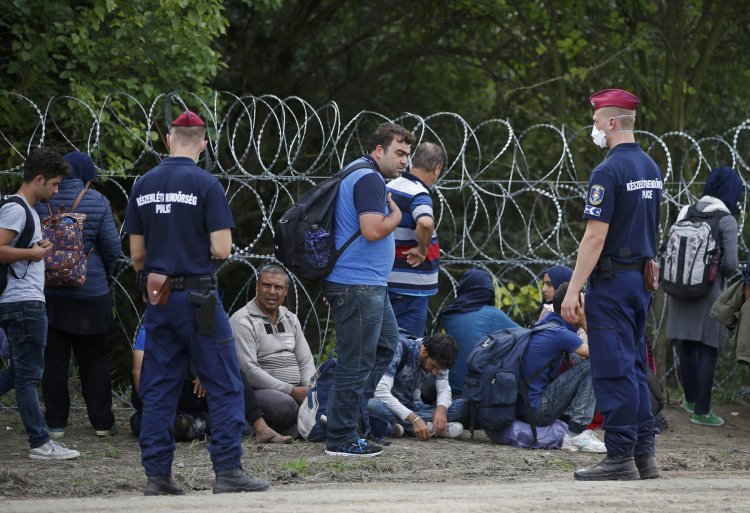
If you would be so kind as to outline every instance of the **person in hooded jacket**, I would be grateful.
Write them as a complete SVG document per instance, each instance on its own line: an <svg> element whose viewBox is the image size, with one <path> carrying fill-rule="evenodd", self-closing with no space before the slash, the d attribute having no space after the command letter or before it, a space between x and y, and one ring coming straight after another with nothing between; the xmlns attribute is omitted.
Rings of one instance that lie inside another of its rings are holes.
<svg viewBox="0 0 750 513"><path fill-rule="evenodd" d="M83 397L86 404L89 420L99 437L117 433L117 427L112 409L112 396L107 337L113 317L110 290L112 276L121 252L121 243L109 202L101 193L89 188L82 197L75 211L86 215L83 234L85 251L88 256L86 279L81 287L45 288L48 323L48 335L44 358L44 371L41 384L46 409L45 419L52 438L62 438L67 427L70 404L68 377L72 350L79 369ZM85 186L97 178L97 173L93 160L85 153L74 151L64 156L72 171L71 176L63 180L56 195L49 199L49 205L38 203L35 208L42 219L50 216L50 210L57 214L61 205L70 213L76 199Z"/></svg>
<svg viewBox="0 0 750 513"><path fill-rule="evenodd" d="M738 267L738 224L734 217L737 213L739 197L743 189L742 179L731 167L719 167L712 170L704 187L704 194L697 203L697 209L701 212L724 212L717 225L718 234L714 234L723 254L719 275L709 293L701 298L690 300L679 299L668 295L667 337L679 345L679 358L681 378L685 395L681 407L692 414L690 421L695 424L717 427L724 424L724 420L710 410L711 395L718 352L723 350L725 339L725 328L709 317L710 308L724 289L725 279L733 275ZM679 212L678 221L687 215L688 205Z"/></svg>
<svg viewBox="0 0 750 513"><path fill-rule="evenodd" d="M489 333L505 328L517 327L516 323L509 318L503 311L495 306L495 288L491 274L485 270L477 268L472 268L464 273L459 283L455 299L447 303L439 313L437 323L444 329L446 334L450 335L456 340L459 349L454 365L450 368L449 377L450 386L454 396L462 395L464 382L468 369L466 360L470 353L482 340Z"/></svg>

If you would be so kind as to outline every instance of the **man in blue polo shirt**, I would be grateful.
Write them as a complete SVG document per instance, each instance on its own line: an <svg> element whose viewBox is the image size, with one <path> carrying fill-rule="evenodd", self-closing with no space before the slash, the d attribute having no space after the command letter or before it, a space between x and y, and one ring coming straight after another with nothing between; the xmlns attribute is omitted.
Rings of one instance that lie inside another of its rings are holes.
<svg viewBox="0 0 750 513"><path fill-rule="evenodd" d="M395 256L392 270L388 277L388 288L390 301L399 326L415 337L422 337L425 331L428 311L429 297L437 293L440 256L440 250L434 224L433 207L430 189L437 180L445 163L445 152L442 147L430 142L423 142L416 149L412 158L411 171L390 182L387 187L402 213L402 221L394 232L395 244Z"/></svg>
<svg viewBox="0 0 750 513"><path fill-rule="evenodd" d="M233 218L223 188L216 178L195 164L207 146L205 122L193 112L186 111L175 120L166 140L171 155L134 183L126 211L124 229L129 235L131 257L134 269L146 279L147 307L144 322L149 343L145 348L139 391L143 404L140 442L143 464L148 480L144 495L180 495L184 493L171 478L171 471L175 442L172 428L183 381L192 359L209 405L208 419L212 429L209 450L216 475L214 493L261 491L268 488L268 482L244 474L241 463L244 416L243 386L230 323L219 298L212 256L225 260L231 253Z"/></svg>
<svg viewBox="0 0 750 513"><path fill-rule="evenodd" d="M368 162L371 166L353 172L342 180L336 202L335 219L336 247L340 248L357 230L362 232L340 257L323 283L323 293L331 307L336 331L337 367L327 406L326 454L334 456L372 457L382 453L382 447L369 443L358 435L358 414L373 394L376 386L392 358L398 339L398 329L386 290L387 280L394 258L394 241L392 233L401 221L401 211L386 191L385 178L397 178L406 165L414 137L407 129L392 123L383 123L375 130L368 148L369 152L352 163Z"/></svg>
<svg viewBox="0 0 750 513"><path fill-rule="evenodd" d="M655 428L646 376L646 348L644 334L651 292L646 290L643 273L648 260L655 257L663 184L660 169L635 141L633 131L638 100L633 94L619 89L608 89L596 93L589 98L594 109L592 138L597 146L610 148L607 157L592 171L584 213L587 223L568 291L562 305L562 316L572 323L580 291L588 279L586 303L592 377L598 406L604 418L606 458L592 467L577 470L573 476L578 480L624 480L657 478L661 474L655 461Z"/></svg>
<svg viewBox="0 0 750 513"><path fill-rule="evenodd" d="M527 380L529 401L533 411L533 420L537 426L548 426L565 414L567 418L568 432L564 436L562 448L566 450L599 453L606 452L605 446L587 426L593 420L596 404L591 376L588 344L577 335L579 328L586 330L584 298L582 293L575 323L569 323L560 316L561 304L568 290L568 282L559 285L553 296L553 311L536 323L537 326L547 324L558 326L532 334L523 356L523 372ZM561 373L564 353L579 355L582 359L565 372ZM521 401L519 411L524 412L525 405Z"/></svg>

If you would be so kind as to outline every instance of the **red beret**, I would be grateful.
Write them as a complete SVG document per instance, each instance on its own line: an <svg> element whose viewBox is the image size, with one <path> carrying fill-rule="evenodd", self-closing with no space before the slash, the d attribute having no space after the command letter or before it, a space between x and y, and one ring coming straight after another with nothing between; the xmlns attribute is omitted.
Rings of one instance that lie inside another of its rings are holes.
<svg viewBox="0 0 750 513"><path fill-rule="evenodd" d="M199 126L205 126L204 122L198 115L191 111L187 110L180 115L172 124L172 126L190 127Z"/></svg>
<svg viewBox="0 0 750 513"><path fill-rule="evenodd" d="M606 89L590 95L590 100L591 104L595 110L608 106L621 108L629 110L634 110L641 101L634 95L626 91L619 89Z"/></svg>

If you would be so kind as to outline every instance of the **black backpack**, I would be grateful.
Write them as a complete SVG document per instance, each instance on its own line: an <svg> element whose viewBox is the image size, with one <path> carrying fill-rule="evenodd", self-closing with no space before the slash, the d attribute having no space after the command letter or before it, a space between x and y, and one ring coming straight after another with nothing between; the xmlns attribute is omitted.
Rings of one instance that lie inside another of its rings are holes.
<svg viewBox="0 0 750 513"><path fill-rule="evenodd" d="M334 230L336 201L341 181L355 171L366 168L372 169L372 163L362 162L344 169L315 186L301 197L299 201L286 211L276 224L274 241L276 258L298 277L310 280L319 280L325 278L332 270L337 259L361 233L358 229L340 249L336 250Z"/></svg>
<svg viewBox="0 0 750 513"><path fill-rule="evenodd" d="M471 433L477 427L494 430L504 429L517 418L517 408L519 401L523 402L535 441L537 436L535 425L527 391L527 382L534 379L555 365L559 359L559 355L528 377L523 376L522 363L523 357L531 336L535 333L549 329L559 328L558 324L546 323L529 328L519 327L502 329L487 335L467 357L468 372L464 384L464 397L469 401Z"/></svg>
<svg viewBox="0 0 750 513"><path fill-rule="evenodd" d="M14 195L0 201L0 208L8 203L15 203L20 205L24 208L26 215L26 220L23 229L14 246L17 248L28 248L34 234L34 220L31 211L22 198ZM4 292L8 282L8 275L9 271L15 279L23 279L18 277L13 269L11 264L7 263L0 263L0 295Z"/></svg>

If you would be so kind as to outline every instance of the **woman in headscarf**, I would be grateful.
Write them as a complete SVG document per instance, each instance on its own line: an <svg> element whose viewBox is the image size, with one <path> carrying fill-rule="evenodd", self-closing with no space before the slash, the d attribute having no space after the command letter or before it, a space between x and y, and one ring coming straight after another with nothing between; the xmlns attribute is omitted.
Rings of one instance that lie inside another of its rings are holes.
<svg viewBox="0 0 750 513"><path fill-rule="evenodd" d="M722 252L721 271L708 295L692 300L683 300L668 295L667 337L679 345L679 358L682 383L685 395L681 407L692 414L691 421L696 424L715 427L723 425L724 420L710 410L711 395L718 352L723 349L725 330L719 323L709 317L709 310L722 291L725 279L734 274L738 266L737 244L738 240L738 226L734 217L737 213L738 201L743 188L743 181L731 167L719 167L711 171L704 189L704 194L697 203L697 209L701 212L724 212L718 223L717 232L713 234ZM677 220L681 220L687 215L688 205L681 210Z"/></svg>
<svg viewBox="0 0 750 513"><path fill-rule="evenodd" d="M121 244L109 202L101 193L86 186L98 177L94 163L88 154L76 151L64 156L71 169L71 176L62 181L57 194L51 197L48 204L39 202L36 207L40 218L50 217L50 210L56 213L61 205L67 213L73 211L73 206L81 195L75 212L86 214L83 235L84 250L88 257L85 283L79 287L45 288L48 323L47 343L44 360L45 366L41 384L46 409L45 418L51 436L56 439L64 436L69 414L70 400L68 389L68 376L72 351L79 369L82 394L87 407L88 417L98 437L117 433L117 427L112 410L112 393L107 340L106 335L113 319L110 295L110 283L121 252Z"/></svg>
<svg viewBox="0 0 750 513"><path fill-rule="evenodd" d="M573 271L567 266L558 265L546 269L542 275L542 286L543 306L538 320L541 320L553 311L553 297L556 289L562 284L570 281Z"/></svg>
<svg viewBox="0 0 750 513"><path fill-rule="evenodd" d="M495 289L492 277L486 270L475 268L465 272L459 283L456 298L445 305L439 314L438 321L445 330L446 334L451 335L457 342L459 349L456 361L449 373L449 383L454 394L461 394L467 371L466 359L470 353L487 334L504 328L518 326L503 311L495 307Z"/></svg>

